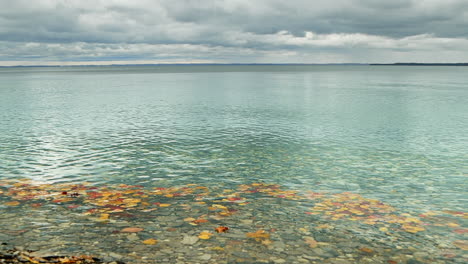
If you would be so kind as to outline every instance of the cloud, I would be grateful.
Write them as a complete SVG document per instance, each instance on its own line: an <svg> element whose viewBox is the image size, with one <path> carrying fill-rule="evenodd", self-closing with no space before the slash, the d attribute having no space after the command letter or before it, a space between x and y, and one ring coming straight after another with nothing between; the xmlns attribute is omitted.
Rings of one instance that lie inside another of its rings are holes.
<svg viewBox="0 0 468 264"><path fill-rule="evenodd" d="M468 60L465 47L468 36L468 0L397 0L389 1L355 0L316 1L300 0L258 0L254 1L240 0L132 0L36 0L32 2L23 0L0 0L0 61L26 60L47 61L120 60L177 60L192 61L196 60L224 62L252 62L274 60L278 62L290 62L321 58L335 60L330 62L354 60L367 52L366 58L381 61L399 57L394 54L406 53L406 58L423 59L429 61L444 60L437 55L443 54L450 58L460 55L459 59Z"/></svg>

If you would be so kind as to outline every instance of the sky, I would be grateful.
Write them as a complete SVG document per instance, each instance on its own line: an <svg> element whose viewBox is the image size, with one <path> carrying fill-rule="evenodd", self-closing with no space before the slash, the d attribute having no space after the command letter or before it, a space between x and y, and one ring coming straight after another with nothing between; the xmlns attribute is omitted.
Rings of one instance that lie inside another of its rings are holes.
<svg viewBox="0 0 468 264"><path fill-rule="evenodd" d="M132 64L147 63L382 63L405 62L468 62L468 0L0 0L0 66L27 65Z"/></svg>

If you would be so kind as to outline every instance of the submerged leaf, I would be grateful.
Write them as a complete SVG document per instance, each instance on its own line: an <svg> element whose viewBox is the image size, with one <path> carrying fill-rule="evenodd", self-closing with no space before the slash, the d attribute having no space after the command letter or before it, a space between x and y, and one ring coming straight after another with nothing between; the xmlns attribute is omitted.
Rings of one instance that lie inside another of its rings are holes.
<svg viewBox="0 0 468 264"><path fill-rule="evenodd" d="M206 239L204 240L211 238L211 237L213 234L207 231L202 231L199 235L198 237L201 239Z"/></svg>
<svg viewBox="0 0 468 264"><path fill-rule="evenodd" d="M157 240L152 238L150 239L148 239L141 242L144 244L149 245L153 245L157 244Z"/></svg>
<svg viewBox="0 0 468 264"><path fill-rule="evenodd" d="M99 220L108 220L109 218L109 214L108 213L104 213L100 215Z"/></svg>
<svg viewBox="0 0 468 264"><path fill-rule="evenodd" d="M223 233L228 231L229 229L229 228L224 226L220 226L216 228L215 227L215 231L218 233Z"/></svg>
<svg viewBox="0 0 468 264"><path fill-rule="evenodd" d="M375 251L371 249L366 247L362 247L364 248L360 248L359 250L366 253L370 253L369 254L374 252Z"/></svg>
<svg viewBox="0 0 468 264"><path fill-rule="evenodd" d="M307 236L305 237L304 238L305 243L309 245L312 248L316 248L318 244L318 243L313 237Z"/></svg>
<svg viewBox="0 0 468 264"><path fill-rule="evenodd" d="M143 228L133 227L128 227L123 229L119 232L126 233L132 233L139 232L144 230Z"/></svg>
<svg viewBox="0 0 468 264"><path fill-rule="evenodd" d="M17 206L21 203L17 201L12 201L10 202L6 202L5 205L10 206Z"/></svg>
<svg viewBox="0 0 468 264"><path fill-rule="evenodd" d="M263 230L258 230L255 232L248 233L245 235L249 238L253 238L258 242L260 242L262 240L268 239L270 238L270 234Z"/></svg>
<svg viewBox="0 0 468 264"><path fill-rule="evenodd" d="M468 250L468 240L457 240L453 242L454 245L459 248L463 250Z"/></svg>

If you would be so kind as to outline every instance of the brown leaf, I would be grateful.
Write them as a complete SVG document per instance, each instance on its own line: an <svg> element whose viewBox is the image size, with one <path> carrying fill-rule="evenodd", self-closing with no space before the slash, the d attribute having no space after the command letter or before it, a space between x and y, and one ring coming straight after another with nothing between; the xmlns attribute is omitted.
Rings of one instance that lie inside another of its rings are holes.
<svg viewBox="0 0 468 264"><path fill-rule="evenodd" d="M373 253L373 250L369 248L365 247L358 249L363 252L371 254L369 253Z"/></svg>

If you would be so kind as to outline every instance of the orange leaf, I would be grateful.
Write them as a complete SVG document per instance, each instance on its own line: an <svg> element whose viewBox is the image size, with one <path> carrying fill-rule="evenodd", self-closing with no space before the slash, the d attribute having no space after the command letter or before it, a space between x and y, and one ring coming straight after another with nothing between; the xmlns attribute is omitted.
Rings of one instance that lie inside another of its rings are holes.
<svg viewBox="0 0 468 264"><path fill-rule="evenodd" d="M144 230L143 228L133 227L128 227L123 229L122 228L121 232L126 233L132 233L139 232Z"/></svg>
<svg viewBox="0 0 468 264"><path fill-rule="evenodd" d="M157 242L157 240L152 238L150 239L149 239L142 241L143 244L150 245L155 245Z"/></svg>
<svg viewBox="0 0 468 264"><path fill-rule="evenodd" d="M215 227L215 231L218 233L223 233L228 231L229 229L229 228L224 226L220 226L216 228Z"/></svg>
<svg viewBox="0 0 468 264"><path fill-rule="evenodd" d="M193 223L198 224L202 223L206 223L209 221L206 219L199 219L192 221Z"/></svg>

